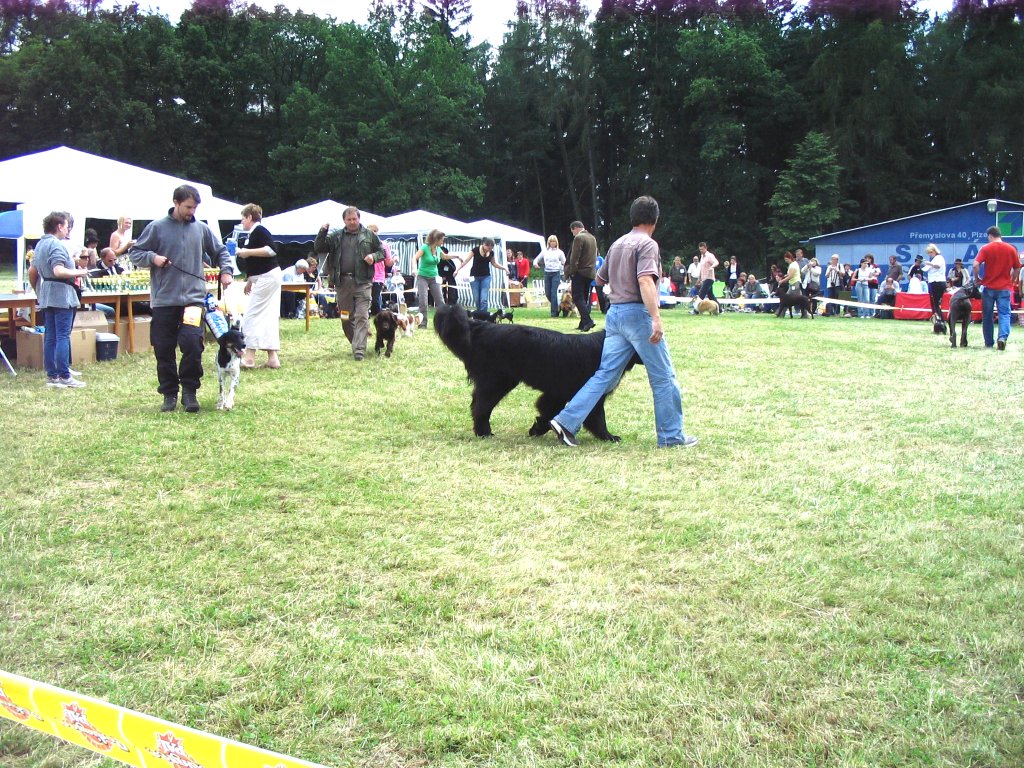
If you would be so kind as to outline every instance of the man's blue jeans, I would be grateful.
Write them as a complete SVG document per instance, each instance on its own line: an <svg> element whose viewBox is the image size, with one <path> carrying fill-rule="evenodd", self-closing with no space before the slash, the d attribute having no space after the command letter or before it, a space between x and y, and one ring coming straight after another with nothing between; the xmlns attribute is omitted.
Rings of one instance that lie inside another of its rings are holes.
<svg viewBox="0 0 1024 768"><path fill-rule="evenodd" d="M491 275L483 277L474 277L470 285L476 309L484 312L488 311L488 299L491 280Z"/></svg>
<svg viewBox="0 0 1024 768"><path fill-rule="evenodd" d="M44 367L48 377L65 379L70 377L70 336L75 313L74 308L57 308L45 307L43 311L45 330L43 342Z"/></svg>
<svg viewBox="0 0 1024 768"><path fill-rule="evenodd" d="M599 369L555 418L561 426L576 434L600 398L616 386L635 351L644 363L653 393L657 442L659 448L684 442L681 394L677 383L666 340L653 345L649 340L652 333L652 320L645 306L639 303L612 304L606 316L606 335Z"/></svg>
<svg viewBox="0 0 1024 768"><path fill-rule="evenodd" d="M992 317L994 306L998 311L998 338L1005 340L1009 337L1011 316L1010 309L1010 290L995 290L983 287L982 298L982 324L984 343L986 347L993 347L995 342L993 335L994 326Z"/></svg>

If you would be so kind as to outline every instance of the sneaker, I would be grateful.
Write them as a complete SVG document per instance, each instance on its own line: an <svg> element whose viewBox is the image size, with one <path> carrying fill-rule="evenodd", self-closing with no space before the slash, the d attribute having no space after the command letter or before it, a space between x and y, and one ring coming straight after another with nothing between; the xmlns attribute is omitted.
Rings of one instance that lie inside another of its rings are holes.
<svg viewBox="0 0 1024 768"><path fill-rule="evenodd" d="M1006 346L1006 339L1002 338L1001 338L997 340L997 348L1000 350L1005 350Z"/></svg>
<svg viewBox="0 0 1024 768"><path fill-rule="evenodd" d="M574 434L565 428L554 419L553 419L548 423L563 444L569 447L577 447L580 445Z"/></svg>
<svg viewBox="0 0 1024 768"><path fill-rule="evenodd" d="M186 412L191 413L197 413L200 409L200 405L194 391L183 390L182 395L182 403Z"/></svg>
<svg viewBox="0 0 1024 768"><path fill-rule="evenodd" d="M50 377L48 376L46 380L46 385L55 387L57 386L61 386L59 377Z"/></svg>
<svg viewBox="0 0 1024 768"><path fill-rule="evenodd" d="M165 395L164 398L163 403L160 409L161 412L171 412L175 411L177 407L178 399L176 395Z"/></svg>
<svg viewBox="0 0 1024 768"><path fill-rule="evenodd" d="M78 377L82 376L82 373L73 369L69 368L69 372L70 376L74 377Z"/></svg>
<svg viewBox="0 0 1024 768"><path fill-rule="evenodd" d="M74 378L72 375L66 378L58 379L52 386L67 388L82 388L86 386L86 383Z"/></svg>
<svg viewBox="0 0 1024 768"><path fill-rule="evenodd" d="M691 436L684 437L684 440L680 443L669 444L661 447L668 448L687 448L692 447L698 444L699 440L696 436Z"/></svg>

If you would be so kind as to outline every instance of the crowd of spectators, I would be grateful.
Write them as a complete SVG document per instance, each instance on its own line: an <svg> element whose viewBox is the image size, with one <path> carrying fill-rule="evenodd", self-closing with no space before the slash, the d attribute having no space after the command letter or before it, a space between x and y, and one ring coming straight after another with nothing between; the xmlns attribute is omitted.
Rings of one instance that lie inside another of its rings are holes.
<svg viewBox="0 0 1024 768"><path fill-rule="evenodd" d="M721 297L736 299L765 299L774 296L781 283L788 290L798 290L809 296L836 299L845 297L872 307L847 307L826 303L821 314L869 318L892 318L898 292L929 295L933 312L937 312L944 294L958 289L971 280L970 269L957 257L949 268L937 244L929 244L925 250L926 256L918 254L906 271L895 255L889 256L887 266L878 265L873 254L866 253L857 265L851 263L841 264L839 254L832 254L823 267L815 257L808 258L800 247L784 255L782 265L770 263L768 274L762 278L738 268L736 257L723 258L712 279L706 257L706 246L702 243L701 253L693 256L688 265L682 257L675 257L669 270L670 290L674 296L696 298L709 290L709 280L725 283ZM1013 291L1012 307L1021 307L1022 281L1019 277ZM757 312L764 311L759 304L739 311ZM1024 268L1024 253L1019 257Z"/></svg>

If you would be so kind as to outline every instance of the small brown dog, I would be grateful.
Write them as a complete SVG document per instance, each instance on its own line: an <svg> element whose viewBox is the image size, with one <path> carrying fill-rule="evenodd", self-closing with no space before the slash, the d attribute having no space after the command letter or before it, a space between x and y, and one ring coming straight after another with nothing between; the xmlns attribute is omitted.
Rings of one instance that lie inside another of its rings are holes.
<svg viewBox="0 0 1024 768"><path fill-rule="evenodd" d="M562 317L573 317L578 315L578 312L572 298L571 292L565 291L562 295L559 305L559 311Z"/></svg>
<svg viewBox="0 0 1024 768"><path fill-rule="evenodd" d="M697 302L696 307L697 313L701 315L718 315L720 312L720 308L718 303L709 299L702 299Z"/></svg>
<svg viewBox="0 0 1024 768"><path fill-rule="evenodd" d="M388 309L383 309L374 316L373 321L376 333L375 351L378 357L383 353L385 357L390 357L393 351L396 333L399 326L395 313Z"/></svg>

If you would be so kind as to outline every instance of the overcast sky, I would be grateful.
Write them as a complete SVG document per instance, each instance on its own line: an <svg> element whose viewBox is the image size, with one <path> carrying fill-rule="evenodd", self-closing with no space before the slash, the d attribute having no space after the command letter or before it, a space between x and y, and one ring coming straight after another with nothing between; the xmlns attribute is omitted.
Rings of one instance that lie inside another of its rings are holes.
<svg viewBox="0 0 1024 768"><path fill-rule="evenodd" d="M515 15L516 0L475 0L472 4L473 19L469 31L474 42L478 43L487 40L496 48L500 44L507 29L507 24ZM293 11L300 10L322 16L330 16L341 21L353 21L359 24L366 23L371 0L248 0L270 11L279 3ZM183 11L192 5L191 0L138 0L139 6L144 10L148 8L158 11L175 22ZM918 7L929 12L945 13L951 9L953 0L918 0ZM592 14L600 6L600 0L584 0L584 5L590 8ZM111 8L115 5L115 0L105 0L104 5ZM127 0L121 0L121 4L126 4Z"/></svg>

